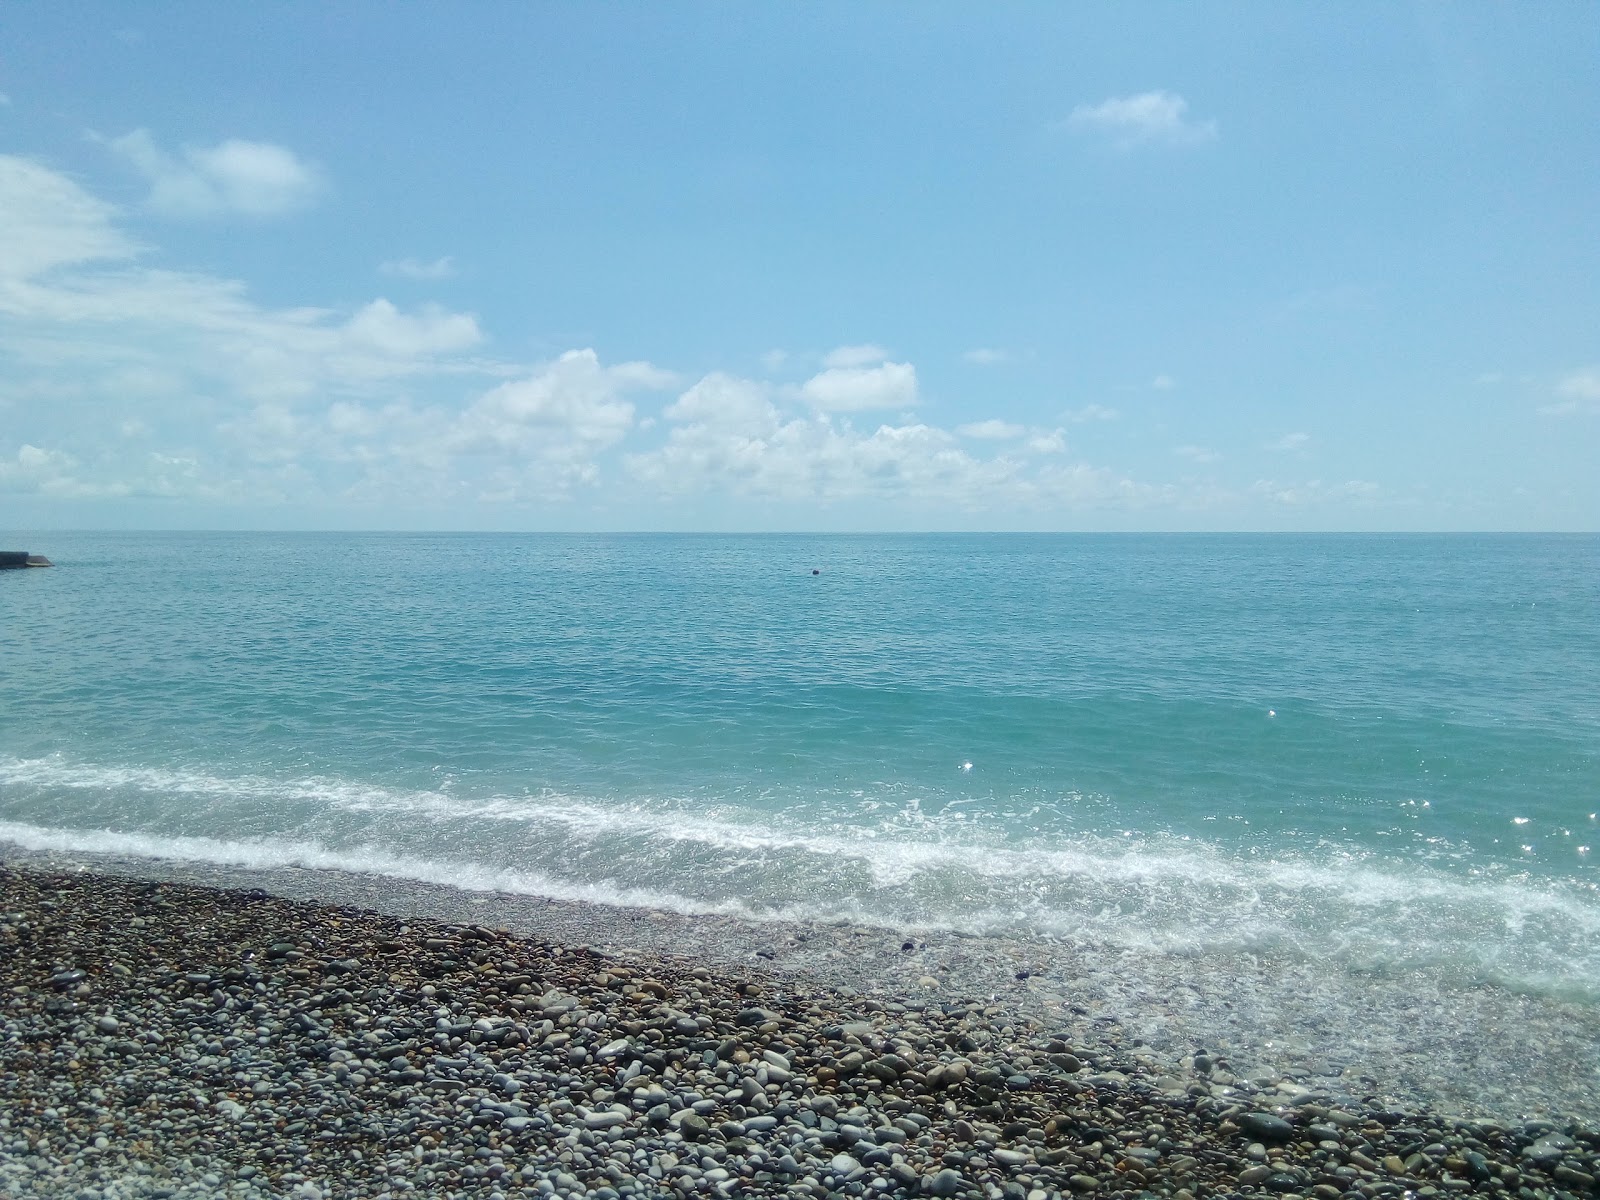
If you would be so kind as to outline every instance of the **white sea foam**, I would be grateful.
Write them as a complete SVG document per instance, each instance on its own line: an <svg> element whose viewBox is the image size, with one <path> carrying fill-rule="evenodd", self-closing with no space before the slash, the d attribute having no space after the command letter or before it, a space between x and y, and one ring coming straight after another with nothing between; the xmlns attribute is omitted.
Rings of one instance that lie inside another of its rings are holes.
<svg viewBox="0 0 1600 1200"><path fill-rule="evenodd" d="M738 903L707 903L676 894L557 880L536 871L491 868L474 862L412 858L367 845L336 850L312 842L271 839L233 841L207 837L154 835L103 830L66 829L0 821L0 839L28 850L112 856L131 856L268 870L299 868L379 875L479 892L497 892L604 905L665 909L693 915L748 915Z"/></svg>
<svg viewBox="0 0 1600 1200"><path fill-rule="evenodd" d="M0 814L24 818L0 825L0 835L29 848L141 855L270 868L299 865L572 900L764 919L849 919L897 927L948 928L977 933L1024 932L1098 941L1152 953L1234 952L1275 948L1363 967L1433 967L1537 990L1600 995L1600 904L1592 888L1492 871L1467 877L1326 843L1300 852L1254 853L1188 838L1022 833L1001 821L916 805L832 804L792 815L686 798L605 801L562 794L463 796L442 788L401 790L315 776L281 779L75 763L53 758L0 760L0 787L127 797L171 816L170 797L211 802L183 807L176 820L114 822L115 828L72 830L0 802ZM240 838L213 805L237 805L257 814L285 802L330 816L315 827L266 828L259 837Z"/></svg>
<svg viewBox="0 0 1600 1200"><path fill-rule="evenodd" d="M32 759L0 757L0 784L23 785L100 792L136 791L157 794L194 795L212 798L250 800L308 800L355 810L365 806L375 808L440 806L452 803L448 793L423 791L407 793L391 792L374 786L315 776L285 779L253 775L221 776L203 772L143 767L74 763L58 755Z"/></svg>
<svg viewBox="0 0 1600 1200"><path fill-rule="evenodd" d="M690 843L721 851L797 851L823 858L858 861L870 869L874 886L893 887L927 871L957 868L988 878L1092 878L1111 883L1209 885L1242 891L1337 895L1355 909L1388 909L1425 902L1449 904L1494 904L1513 927L1541 914L1573 920L1583 935L1600 935L1600 908L1521 878L1465 880L1436 872L1368 866L1370 855L1320 846L1317 863L1291 857L1243 858L1189 839L1080 836L1071 844L1017 838L1015 831L995 824L987 829L957 815L946 821L909 807L910 818L875 827L851 825L846 833L788 822L783 815L704 806L696 799L600 803L549 791L519 796L466 797L439 790L397 790L313 776L287 780L136 768L75 765L52 759L0 759L0 782L102 790L123 789L250 800L297 799L351 812L410 813L453 822L480 820L558 826L588 840L607 836Z"/></svg>

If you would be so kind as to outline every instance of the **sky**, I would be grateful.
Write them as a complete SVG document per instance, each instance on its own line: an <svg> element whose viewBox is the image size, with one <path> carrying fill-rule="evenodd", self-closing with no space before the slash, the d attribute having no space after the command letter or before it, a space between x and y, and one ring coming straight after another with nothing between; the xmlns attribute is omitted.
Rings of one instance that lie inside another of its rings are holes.
<svg viewBox="0 0 1600 1200"><path fill-rule="evenodd" d="M1595 530L1600 527L1600 5L1361 4L1250 4L44 4L0 6L0 529L817 530Z"/></svg>

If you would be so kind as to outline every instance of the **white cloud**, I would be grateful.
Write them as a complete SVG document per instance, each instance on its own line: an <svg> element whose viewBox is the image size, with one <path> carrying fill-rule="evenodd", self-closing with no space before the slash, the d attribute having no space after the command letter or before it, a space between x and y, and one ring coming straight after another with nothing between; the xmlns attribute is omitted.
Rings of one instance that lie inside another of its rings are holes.
<svg viewBox="0 0 1600 1200"><path fill-rule="evenodd" d="M558 502L623 466L640 504L670 493L760 496L824 502L862 498L1009 513L1166 504L1177 494L1060 457L1067 448L1062 431L981 420L954 433L907 416L853 424L849 412L882 407L905 413L917 400L916 370L873 347L842 347L801 387L709 374L685 389L673 373L648 362L604 363L593 350L577 349L532 367L482 357L485 336L474 315L431 306L401 307L382 296L344 309L263 307L240 282L201 273L148 268L118 225L118 212L62 175L28 160L0 155L0 489L63 501L150 496L265 507L370 505L383 513ZM668 387L682 390L659 410L660 424L644 439L639 394Z"/></svg>
<svg viewBox="0 0 1600 1200"><path fill-rule="evenodd" d="M837 387L838 393L821 395L825 403L840 403L857 388L880 403L885 391L896 404L908 396L904 387L879 373L899 365L859 366L867 354L835 356L833 365L802 389L776 389L769 385L714 372L689 388L664 413L674 425L659 449L626 456L627 469L636 479L667 493L691 494L721 491L787 499L907 498L918 495L966 505L978 502L1017 469L1010 461L977 459L964 452L950 433L913 420L862 431L827 412L787 417L779 407L780 400L817 400L820 387Z"/></svg>
<svg viewBox="0 0 1600 1200"><path fill-rule="evenodd" d="M891 498L922 497L969 505L992 499L994 491L1017 472L1017 465L1003 459L979 460L962 451L950 433L916 422L861 431L826 414L775 421L763 430L705 420L675 427L660 449L627 457L628 470L637 478L663 491L683 493L728 490L741 494L827 501L864 497Z"/></svg>
<svg viewBox="0 0 1600 1200"><path fill-rule="evenodd" d="M745 434L767 435L776 430L780 423L779 413L769 398L769 389L762 384L714 372L700 380L664 410L664 416L675 423L714 426L727 431Z"/></svg>
<svg viewBox="0 0 1600 1200"><path fill-rule="evenodd" d="M424 261L412 258L387 261L380 264L380 272L387 276L417 280L437 280L452 277L456 272L455 259L451 256L443 256L431 261Z"/></svg>
<svg viewBox="0 0 1600 1200"><path fill-rule="evenodd" d="M761 355L761 363L768 372L775 372L781 369L786 363L789 357L788 353L784 350L775 348L767 351Z"/></svg>
<svg viewBox="0 0 1600 1200"><path fill-rule="evenodd" d="M118 391L233 391L253 401L307 395L321 388L363 388L376 381L435 370L477 369L451 359L483 340L474 317L430 306L409 314L381 298L346 316L325 309L265 309L250 302L241 283L204 275L123 265L139 249L115 227L116 210L86 193L68 178L25 159L0 155L0 292L0 314L10 319L0 338L16 365L46 369L60 376L98 363L117 373Z"/></svg>
<svg viewBox="0 0 1600 1200"><path fill-rule="evenodd" d="M963 450L956 434L911 419L858 430L849 420L824 413L790 417L781 411L784 390L721 375L708 375L665 410L674 425L662 446L624 458L629 473L645 485L669 494L728 494L791 501L831 502L856 499L933 502L978 511L1002 512L1140 508L1184 502L1184 494L1173 488L1154 488L1087 464L1035 461L1005 453L985 458ZM981 422L957 430L959 435L1002 434L1009 438L1027 436L1025 428L1003 422ZM1029 440L1034 453L1055 453L1066 449L1062 431L1034 430Z"/></svg>
<svg viewBox="0 0 1600 1200"><path fill-rule="evenodd" d="M1210 449L1195 445L1183 445L1175 448L1173 452L1177 455L1188 459L1198 464L1210 464L1220 460L1221 455Z"/></svg>
<svg viewBox="0 0 1600 1200"><path fill-rule="evenodd" d="M85 192L67 177L20 157L0 155L0 244L0 278L25 279L59 266L102 260L125 259L135 256L139 247L110 224L116 210Z"/></svg>
<svg viewBox="0 0 1600 1200"><path fill-rule="evenodd" d="M1146 143L1163 143L1173 145L1194 145L1214 139L1219 131L1215 120L1196 121L1189 117L1187 100L1175 93L1159 90L1122 97L1113 97L1095 105L1079 105L1066 120L1067 128L1109 136L1120 147L1127 148Z"/></svg>
<svg viewBox="0 0 1600 1200"><path fill-rule="evenodd" d="M44 449L24 442L12 458L0 458L0 492L21 493L35 492L60 494L60 487L71 480L71 474L77 463L73 457L63 452Z"/></svg>
<svg viewBox="0 0 1600 1200"><path fill-rule="evenodd" d="M314 487L313 478L265 483L258 464L275 464L274 471L360 457L347 445L358 433L346 418L351 411L381 411L391 428L381 435L388 449L364 446L360 453L373 462L401 451L450 432L449 414L394 398L397 385L456 375L507 375L517 368L462 357L484 340L474 316L430 306L406 312L381 297L348 313L316 308L273 309L254 304L241 283L206 275L145 268L132 261L139 249L116 227L117 212L64 176L29 160L0 154L0 405L11 401L4 434L76 459L5 459L7 484L55 496L134 495L244 496L297 495ZM654 368L628 365L616 369L619 388L650 381Z"/></svg>
<svg viewBox="0 0 1600 1200"><path fill-rule="evenodd" d="M252 217L278 216L307 207L323 189L319 174L283 146L232 138L212 147L186 147L176 157L158 146L147 130L140 129L104 144L135 167L150 185L147 207L164 216L180 218L212 218L234 213Z"/></svg>
<svg viewBox="0 0 1600 1200"><path fill-rule="evenodd" d="M251 302L242 284L201 274L143 269L125 262L137 249L117 230L115 209L94 199L69 179L25 159L0 156L0 401L14 396L27 410L9 415L7 431L28 445L16 460L0 458L2 486L58 497L159 495L305 502L339 496L389 504L481 498L513 503L563 496L599 476L596 459L635 428L634 393L677 385L677 376L647 362L603 365L593 350L574 350L532 369L465 357L485 340L474 315L429 306L406 310L381 297L345 313L319 308L269 309ZM500 377L489 387L464 390L448 377ZM410 394L434 381L432 400Z"/></svg>
<svg viewBox="0 0 1600 1200"><path fill-rule="evenodd" d="M483 340L475 319L471 314L451 313L432 305L426 306L415 316L402 313L388 300L379 297L353 315L346 328L347 335L352 342L398 358L419 357L453 352L474 346Z"/></svg>
<svg viewBox="0 0 1600 1200"><path fill-rule="evenodd" d="M1072 423L1085 423L1099 421L1108 421L1116 419L1119 414L1116 410L1097 404L1092 403L1075 410L1070 410L1063 414L1063 418Z"/></svg>
<svg viewBox="0 0 1600 1200"><path fill-rule="evenodd" d="M958 426L956 431L959 435L970 438L984 440L1009 440L1021 437L1026 431L1025 426L996 419L990 419L985 421Z"/></svg>
<svg viewBox="0 0 1600 1200"><path fill-rule="evenodd" d="M1557 383L1555 393L1562 398L1559 402L1539 408L1540 413L1557 415L1583 411L1600 411L1600 367L1587 367L1570 372Z"/></svg>
<svg viewBox="0 0 1600 1200"><path fill-rule="evenodd" d="M599 478L598 456L622 440L637 424L629 394L673 377L645 363L602 364L593 349L572 350L528 373L487 390L459 410L445 403L422 407L406 401L371 403L342 400L327 406L266 402L224 425L223 432L251 463L270 472L304 474L306 488L338 489L346 498L383 504L476 501L515 504L563 499Z"/></svg>
<svg viewBox="0 0 1600 1200"><path fill-rule="evenodd" d="M1159 374L1151 380L1151 388L1155 390L1170 390L1176 387L1176 382L1172 377L1166 374Z"/></svg>
<svg viewBox="0 0 1600 1200"><path fill-rule="evenodd" d="M884 362L888 356L884 349L874 344L863 344L838 347L825 356L823 365L827 368L849 368L867 366Z"/></svg>
<svg viewBox="0 0 1600 1200"><path fill-rule="evenodd" d="M661 374L646 364L627 364L606 368L592 349L569 351L525 378L503 384L484 394L465 411L449 433L448 448L459 453L490 453L510 456L502 471L502 482L516 480L518 494L558 494L576 483L592 482L596 475L594 455L620 441L634 424L634 406L622 396L646 386Z"/></svg>
<svg viewBox="0 0 1600 1200"><path fill-rule="evenodd" d="M1310 435L1304 432L1292 432L1286 434L1267 445L1267 449L1279 452L1293 452L1303 450L1311 441Z"/></svg>
<svg viewBox="0 0 1600 1200"><path fill-rule="evenodd" d="M12 458L0 457L0 494L34 495L46 498L69 501L133 497L169 496L194 492L191 480L182 477L193 473L192 461L152 453L135 458L124 479L90 478L77 457L61 450L49 450L24 442Z"/></svg>
<svg viewBox="0 0 1600 1200"><path fill-rule="evenodd" d="M619 387L629 389L662 390L676 386L680 383L679 373L642 361L623 362L607 370Z"/></svg>
<svg viewBox="0 0 1600 1200"><path fill-rule="evenodd" d="M818 410L826 412L849 412L890 408L910 408L917 401L917 381L914 367L909 363L885 362L874 367L840 365L832 366L807 380L799 389L803 398Z"/></svg>
<svg viewBox="0 0 1600 1200"><path fill-rule="evenodd" d="M965 352L962 356L963 361L973 365L984 366L1000 365L1009 361L1010 357L1009 353L1005 350L990 348L977 348Z"/></svg>
<svg viewBox="0 0 1600 1200"><path fill-rule="evenodd" d="M1041 454L1058 454L1065 453L1067 446L1064 430L1058 429L1050 431L1036 431L1029 439L1027 445L1029 450Z"/></svg>
<svg viewBox="0 0 1600 1200"><path fill-rule="evenodd" d="M627 468L635 478L666 493L728 492L785 499L826 501L864 497L888 498L927 497L962 504L979 504L1018 472L1018 465L1005 459L981 460L964 452L953 434L912 420L863 431L827 413L786 417L777 403L780 396L796 397L793 391L714 373L697 382L664 410L673 427L660 448L626 457Z"/></svg>

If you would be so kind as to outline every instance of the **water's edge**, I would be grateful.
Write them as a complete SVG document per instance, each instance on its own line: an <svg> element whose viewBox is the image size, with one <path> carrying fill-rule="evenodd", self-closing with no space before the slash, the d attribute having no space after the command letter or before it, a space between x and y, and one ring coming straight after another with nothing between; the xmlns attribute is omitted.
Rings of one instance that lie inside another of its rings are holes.
<svg viewBox="0 0 1600 1200"><path fill-rule="evenodd" d="M1600 1118L1600 1014L1585 1006L1513 993L1493 986L1451 987L1414 975L1329 978L1312 965L1259 954L1233 958L1135 955L1118 948L1044 938L964 935L948 931L891 929L851 923L758 922L717 914L690 914L459 888L335 870L261 869L121 855L37 851L0 840L0 864L42 870L85 871L226 888L253 888L305 902L349 905L394 915L483 924L561 944L677 957L721 969L753 968L811 986L936 1003L978 997L1037 1018L1071 1042L1176 1063L1201 1050L1224 1057L1241 1077L1286 1080L1395 1107L1502 1121L1537 1116L1592 1122Z"/></svg>

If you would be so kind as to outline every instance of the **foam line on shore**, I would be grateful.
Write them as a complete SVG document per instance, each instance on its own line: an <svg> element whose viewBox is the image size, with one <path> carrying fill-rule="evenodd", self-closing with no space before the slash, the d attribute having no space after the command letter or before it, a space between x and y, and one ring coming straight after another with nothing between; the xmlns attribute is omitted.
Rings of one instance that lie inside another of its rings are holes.
<svg viewBox="0 0 1600 1200"><path fill-rule="evenodd" d="M480 892L500 892L597 905L666 909L688 915L734 915L749 917L740 904L709 904L675 895L555 880L535 872L497 870L466 862L406 858L368 847L336 852L312 842L278 840L230 841L203 837L150 835L102 830L57 829L0 821L0 842L8 841L29 850L97 855L131 855L161 860L188 861L261 870L292 868L371 874Z"/></svg>
<svg viewBox="0 0 1600 1200"><path fill-rule="evenodd" d="M46 795L54 787L106 794L93 817L109 827L72 830L18 817L9 836L22 845L275 867L298 865L605 904L733 915L749 920L850 920L892 927L1088 938L1151 954L1288 952L1364 970L1423 969L1533 992L1600 1002L1600 908L1593 888L1573 881L1535 880L1500 867L1468 881L1411 859L1388 860L1328 842L1266 854L1184 837L1083 833L1018 837L997 823L924 813L903 803L877 825L807 827L792 817L673 798L605 802L548 791L519 797L458 795L446 789L396 789L311 776L290 780L74 763L55 757L0 760L0 782ZM261 828L259 802L291 799L305 805L296 828ZM124 829L110 810L129 793L147 807L142 819L130 803ZM211 829L252 825L255 837L218 837ZM215 802L178 812L171 798ZM382 818L402 813L413 819L400 827Z"/></svg>
<svg viewBox="0 0 1600 1200"><path fill-rule="evenodd" d="M486 927L290 902L261 891L230 891L98 874L0 868L0 941L7 951L11 1037L0 1043L0 1191L78 1195L85 1187L114 1200L227 1193L249 1199L317 1194L375 1198L415 1187L429 1195L591 1194L626 1177L631 1194L710 1194L731 1178L743 1195L849 1195L882 1177L894 1194L972 1198L1036 1189L1048 1200L1093 1192L1219 1195L1254 1189L1320 1196L1472 1188L1474 1181L1535 1189L1591 1187L1600 1167L1600 1135L1582 1117L1465 1121L1378 1098L1356 1076L1314 1082L1239 1073L1224 1056L1202 1052L1163 1062L1133 1044L1091 1043L980 998L951 995L952 1004L862 996L771 977L759 969L716 970L632 950L612 956Z"/></svg>
<svg viewBox="0 0 1600 1200"><path fill-rule="evenodd" d="M879 827L852 825L847 836L790 825L782 812L747 814L741 820L698 799L602 803L547 790L522 796L475 797L441 790L399 790L314 776L291 780L146 768L72 764L55 759L0 759L0 782L48 787L206 796L245 800L297 799L348 812L412 813L443 824L478 819L530 825L557 825L584 841L608 834L641 840L688 843L716 850L795 851L820 858L861 861L881 887L903 883L918 872L963 866L987 877L1018 879L1044 875L1136 884L1211 885L1243 894L1268 889L1285 893L1326 892L1357 908L1383 908L1399 902L1491 903L1505 912L1508 926L1531 917L1557 917L1572 922L1576 938L1600 937L1600 907L1581 903L1600 890L1528 886L1525 876L1512 872L1468 883L1410 861L1388 863L1339 845L1319 841L1307 855L1239 856L1193 838L1082 833L1070 837L1018 841L1014 830L956 817L943 821L923 815L914 805L900 810L905 818Z"/></svg>
<svg viewBox="0 0 1600 1200"><path fill-rule="evenodd" d="M1459 1111L1600 1111L1600 1081L1589 1066L1600 1049L1600 1018L1589 1008L1487 988L1456 989L1414 973L1355 975L1334 979L1314 964L1272 954L1153 956L1110 945L997 936L979 938L929 931L905 945L904 933L854 924L755 922L723 914L694 915L484 891L336 870L264 869L156 859L32 852L9 856L0 845L0 857L42 869L91 870L236 888L256 887L318 903L352 904L398 915L495 924L575 945L638 947L740 970L752 965L803 981L942 1002L955 994L988 995L1094 1044L1111 1032L1171 1055L1200 1045L1227 1053L1249 1073L1293 1071L1297 1078L1382 1081L1394 1104L1430 1103L1446 1098Z"/></svg>

